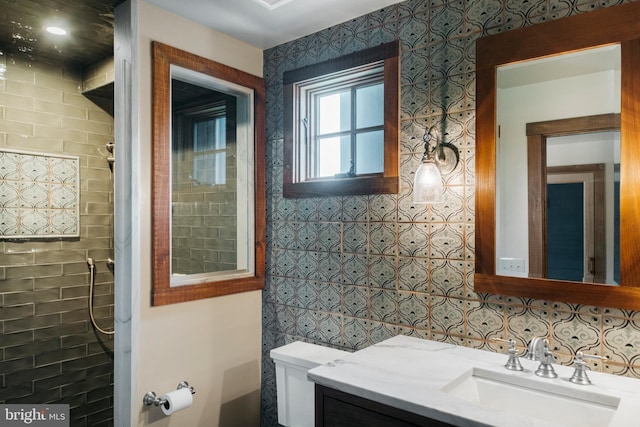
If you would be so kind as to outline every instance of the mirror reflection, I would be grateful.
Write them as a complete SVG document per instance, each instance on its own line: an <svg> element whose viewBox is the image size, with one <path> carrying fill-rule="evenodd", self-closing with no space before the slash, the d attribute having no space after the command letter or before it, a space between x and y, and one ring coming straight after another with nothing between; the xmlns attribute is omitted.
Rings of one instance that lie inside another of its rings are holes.
<svg viewBox="0 0 640 427"><path fill-rule="evenodd" d="M589 126L604 115L618 114L620 110L620 46L613 45L497 67L497 101L496 240L496 274L508 276L544 278L582 282L615 284L619 282L619 204L620 126L604 126L605 132L589 130ZM566 131L547 132L565 119L572 124ZM580 123L585 123L585 129L580 128Z"/></svg>
<svg viewBox="0 0 640 427"><path fill-rule="evenodd" d="M618 131L547 138L546 164L546 208L547 242L546 247L529 249L541 251L546 260L547 268L541 277L582 282L612 284L619 284L619 199L620 135Z"/></svg>
<svg viewBox="0 0 640 427"><path fill-rule="evenodd" d="M253 264L253 216L248 214L253 210L253 143L249 139L253 134L252 92L194 71L172 65L171 70L171 139L171 286L199 283L212 278L240 277L254 275L250 268Z"/></svg>

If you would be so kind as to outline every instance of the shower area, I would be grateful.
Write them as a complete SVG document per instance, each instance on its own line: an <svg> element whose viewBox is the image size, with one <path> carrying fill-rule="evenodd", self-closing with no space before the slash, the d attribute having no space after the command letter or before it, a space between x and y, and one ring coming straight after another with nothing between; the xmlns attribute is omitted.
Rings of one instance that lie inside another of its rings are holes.
<svg viewBox="0 0 640 427"><path fill-rule="evenodd" d="M29 2L13 2L0 8L0 132L0 404L69 404L71 426L113 426L113 357L114 245L113 164L114 160L113 79L113 58L107 55L88 65L66 54L74 49L61 40L53 41L33 24L16 19L16 13L28 20L30 13L13 9ZM112 8L102 5L92 24L92 37L103 39L105 45L113 45ZM63 2L52 2L51 7L61 6ZM45 13L47 6L34 5Z"/></svg>

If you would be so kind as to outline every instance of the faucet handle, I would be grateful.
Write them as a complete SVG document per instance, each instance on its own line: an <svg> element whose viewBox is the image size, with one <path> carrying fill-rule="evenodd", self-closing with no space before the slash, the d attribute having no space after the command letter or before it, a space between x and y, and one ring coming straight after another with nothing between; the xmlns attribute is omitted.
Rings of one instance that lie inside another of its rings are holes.
<svg viewBox="0 0 640 427"><path fill-rule="evenodd" d="M590 369L586 364L585 359L604 360L608 358L605 356L601 356L584 354L579 350L574 357L574 367L575 369L573 374L569 379L571 383L582 385L590 385L591 382L587 375L586 371Z"/></svg>
<svg viewBox="0 0 640 427"><path fill-rule="evenodd" d="M495 340L499 342L503 342L508 344L508 349L507 353L509 357L507 362L504 364L505 368L510 370L517 371L522 371L523 368L519 360L518 355L516 348L516 341L512 339L505 340L497 338Z"/></svg>

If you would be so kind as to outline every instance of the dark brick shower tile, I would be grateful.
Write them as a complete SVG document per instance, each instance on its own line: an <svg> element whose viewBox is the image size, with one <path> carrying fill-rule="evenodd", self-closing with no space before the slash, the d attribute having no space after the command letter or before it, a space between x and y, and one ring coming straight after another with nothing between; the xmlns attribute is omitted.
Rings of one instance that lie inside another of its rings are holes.
<svg viewBox="0 0 640 427"><path fill-rule="evenodd" d="M54 364L20 371L12 372L5 375L5 383L7 388L21 386L28 383L30 387L33 380L48 378L61 374L61 369L60 364Z"/></svg>
<svg viewBox="0 0 640 427"><path fill-rule="evenodd" d="M42 392L56 388L59 389L63 386L69 384L77 383L86 380L86 371L76 371L74 372L66 373L52 377L44 379L34 381L34 391L37 393ZM57 391L60 393L60 390Z"/></svg>
<svg viewBox="0 0 640 427"><path fill-rule="evenodd" d="M37 315L49 314L54 313L61 313L68 312L79 309L87 307L87 298L78 298L76 299L62 300L45 302L37 303L35 309Z"/></svg>
<svg viewBox="0 0 640 427"><path fill-rule="evenodd" d="M10 347L5 348L5 359L12 359L30 355L36 355L58 350L61 348L60 343L60 339L56 338L51 339L35 341L27 344Z"/></svg>
<svg viewBox="0 0 640 427"><path fill-rule="evenodd" d="M51 363L58 362L66 360L79 358L86 355L86 346L77 346L77 347L62 349L55 351L51 351L45 352L41 354L36 354L35 359L36 366L39 366Z"/></svg>
<svg viewBox="0 0 640 427"><path fill-rule="evenodd" d="M0 342L0 346L1 348L14 346L22 344L30 343L34 341L34 334L32 330L22 331L14 333L6 334L2 335L2 339Z"/></svg>
<svg viewBox="0 0 640 427"><path fill-rule="evenodd" d="M25 304L25 305L10 307L5 307L0 310L0 320L20 319L28 316L32 316L34 309L33 304Z"/></svg>
<svg viewBox="0 0 640 427"><path fill-rule="evenodd" d="M36 316L27 317L22 319L4 321L4 332L6 333L49 327L60 323L60 318L58 314L52 314L54 315Z"/></svg>
<svg viewBox="0 0 640 427"><path fill-rule="evenodd" d="M82 321L80 322L70 323L59 325L55 325L50 327L34 330L34 336L36 340L41 339L45 339L55 337L61 337L64 339L65 336L79 334L87 332L87 321ZM64 341L63 346L64 348Z"/></svg>

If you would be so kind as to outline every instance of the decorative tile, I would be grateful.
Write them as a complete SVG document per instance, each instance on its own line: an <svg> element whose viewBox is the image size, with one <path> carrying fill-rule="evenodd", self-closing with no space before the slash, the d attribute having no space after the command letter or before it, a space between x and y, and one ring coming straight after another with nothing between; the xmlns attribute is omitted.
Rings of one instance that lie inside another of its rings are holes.
<svg viewBox="0 0 640 427"><path fill-rule="evenodd" d="M348 348L355 351L369 346L369 320L349 317L344 317L343 331L344 345Z"/></svg>
<svg viewBox="0 0 640 427"><path fill-rule="evenodd" d="M397 222L397 196L394 194L380 194L378 195L373 195L369 196L368 217L369 221L384 222Z"/></svg>
<svg viewBox="0 0 640 427"><path fill-rule="evenodd" d="M341 231L341 224L333 222L322 222L314 225L317 230L317 239L315 249L319 251L330 252L334 252L336 253L340 251Z"/></svg>
<svg viewBox="0 0 640 427"><path fill-rule="evenodd" d="M306 279L319 279L318 271L319 269L319 261L320 257L319 253L312 251L301 251L298 256L295 271L295 277Z"/></svg>
<svg viewBox="0 0 640 427"><path fill-rule="evenodd" d="M515 0L506 0L504 14L505 18L505 22L513 22L520 21L547 14L548 10L547 5L547 1L543 0L534 0L526 2Z"/></svg>
<svg viewBox="0 0 640 427"><path fill-rule="evenodd" d="M361 318L368 318L369 303L368 305L369 297L369 288L357 286L345 286L343 293L343 304L342 313L346 316Z"/></svg>
<svg viewBox="0 0 640 427"><path fill-rule="evenodd" d="M605 316L603 318L603 333L604 355L608 357L608 361L618 363L629 365L640 365L640 322L635 319L622 319Z"/></svg>
<svg viewBox="0 0 640 427"><path fill-rule="evenodd" d="M467 337L474 338L483 340L504 339L505 327L504 306L500 304L494 304L477 301L466 301L466 308Z"/></svg>
<svg viewBox="0 0 640 427"><path fill-rule="evenodd" d="M397 245L396 242L396 225L392 223L370 223L369 230L369 253L373 254L390 255L395 255Z"/></svg>
<svg viewBox="0 0 640 427"><path fill-rule="evenodd" d="M369 286L376 288L396 289L396 285L398 274L396 266L396 256L384 256L372 255L368 257L369 267L368 265L369 273Z"/></svg>
<svg viewBox="0 0 640 427"><path fill-rule="evenodd" d="M437 41L446 40L463 34L463 26L464 6L462 0L457 0L452 2L446 2L443 6L431 8L430 13L429 42L432 43Z"/></svg>
<svg viewBox="0 0 640 427"><path fill-rule="evenodd" d="M302 198L296 200L296 219L302 221L318 221L318 216L319 206L320 200L316 198Z"/></svg>
<svg viewBox="0 0 640 427"><path fill-rule="evenodd" d="M398 335L402 335L409 336L421 339L430 339L430 331L426 329L416 328L408 326L402 326L401 324L398 328Z"/></svg>
<svg viewBox="0 0 640 427"><path fill-rule="evenodd" d="M80 223L79 210L79 157L9 150L2 149L0 153L0 221L0 239L13 238L46 238L75 237L79 236Z"/></svg>
<svg viewBox="0 0 640 427"><path fill-rule="evenodd" d="M294 283L296 279L292 279L276 278L276 303L283 305L293 305L295 299L296 287Z"/></svg>
<svg viewBox="0 0 640 427"><path fill-rule="evenodd" d="M424 142L423 137L425 132L425 128L422 123L414 120L405 120L401 122L401 139L400 141L401 145L400 149L402 154L415 153L423 154L424 150Z"/></svg>
<svg viewBox="0 0 640 427"><path fill-rule="evenodd" d="M317 339L316 323L317 325L317 312L313 310L302 309L298 311L298 315L296 319L296 334L303 337L310 339Z"/></svg>
<svg viewBox="0 0 640 427"><path fill-rule="evenodd" d="M458 259L464 259L464 228L463 224L449 223L447 224L433 224L429 227L430 255L433 258Z"/></svg>
<svg viewBox="0 0 640 427"><path fill-rule="evenodd" d="M373 321L370 324L369 337L371 345L378 343L397 335L398 329L396 325L395 325Z"/></svg>
<svg viewBox="0 0 640 427"><path fill-rule="evenodd" d="M341 197L334 196L332 197L325 197L320 200L319 205L319 209L318 213L319 221L337 221L341 220L342 212L342 204Z"/></svg>
<svg viewBox="0 0 640 427"><path fill-rule="evenodd" d="M429 210L430 221L437 222L463 222L465 219L465 197L464 193L465 187L459 186L445 186L443 189L443 193L442 202L430 205Z"/></svg>
<svg viewBox="0 0 640 427"><path fill-rule="evenodd" d="M338 253L328 253L320 252L318 255L318 267L317 276L318 280L325 282L332 282L336 283L341 280L342 272L342 256Z"/></svg>
<svg viewBox="0 0 640 427"><path fill-rule="evenodd" d="M318 289L318 310L322 311L338 313L340 311L341 303L342 290L342 286L337 284L321 283L317 285Z"/></svg>
<svg viewBox="0 0 640 427"><path fill-rule="evenodd" d="M482 32L494 27L501 25L503 20L502 16L503 10L502 1L498 0L487 0L480 2L471 2L467 3L466 18L466 28L467 32Z"/></svg>
<svg viewBox="0 0 640 427"><path fill-rule="evenodd" d="M398 202L398 222L424 222L428 221L427 204L413 204L413 196L412 192L405 192L405 194L401 195Z"/></svg>
<svg viewBox="0 0 640 427"><path fill-rule="evenodd" d="M450 334L464 335L464 301L459 299L455 299L437 296L430 296L430 320L432 332L442 332Z"/></svg>
<svg viewBox="0 0 640 427"><path fill-rule="evenodd" d="M295 248L301 250L306 251L315 250L319 245L320 235L317 233L319 232L317 223L300 222L296 224L295 243Z"/></svg>
<svg viewBox="0 0 640 427"><path fill-rule="evenodd" d="M535 337L549 337L550 333L549 314L548 310L534 309L529 309L525 307L511 306L506 306L507 322L507 336L511 339L518 341L521 346L525 346Z"/></svg>
<svg viewBox="0 0 640 427"><path fill-rule="evenodd" d="M341 329L342 323L342 315L331 313L317 312L317 338L325 343L342 346L343 344L342 333Z"/></svg>
<svg viewBox="0 0 640 427"><path fill-rule="evenodd" d="M430 96L429 107L429 113L435 115L444 115L465 110L468 106L469 101L466 97L465 76L460 74L443 77L445 78L431 80L429 92Z"/></svg>
<svg viewBox="0 0 640 427"><path fill-rule="evenodd" d="M19 207L27 209L36 209L40 210L45 209L50 205L49 197L50 193L50 187L49 183L26 181L20 183L19 193L20 195L20 205ZM58 208L62 206L54 206Z"/></svg>
<svg viewBox="0 0 640 427"><path fill-rule="evenodd" d="M453 296L463 298L465 294L464 277L464 271L465 263L461 261L432 259L430 262L430 293L445 296Z"/></svg>
<svg viewBox="0 0 640 427"><path fill-rule="evenodd" d="M363 285L367 283L368 269L368 258L366 255L356 254L344 254L342 267L343 269L343 284Z"/></svg>
<svg viewBox="0 0 640 427"><path fill-rule="evenodd" d="M395 290L379 289L370 289L370 318L373 320L397 324L398 320L398 306L397 293Z"/></svg>
<svg viewBox="0 0 640 427"><path fill-rule="evenodd" d="M278 304L276 307L276 316L277 332L288 334L294 334L296 329L297 317L297 309L293 307Z"/></svg>
<svg viewBox="0 0 640 427"><path fill-rule="evenodd" d="M425 258L412 258L402 257L399 260L398 275L398 289L407 291L428 293L429 269L429 260Z"/></svg>
<svg viewBox="0 0 640 427"><path fill-rule="evenodd" d="M409 18L398 21L398 36L402 43L402 49L406 49L409 50L426 44L427 42L428 29L427 12Z"/></svg>
<svg viewBox="0 0 640 427"><path fill-rule="evenodd" d="M408 257L427 257L428 255L429 238L427 233L429 229L429 224L413 223L398 223L398 255Z"/></svg>
<svg viewBox="0 0 640 427"><path fill-rule="evenodd" d="M343 252L348 253L368 254L368 238L369 224L365 222L348 222L343 224Z"/></svg>
<svg viewBox="0 0 640 427"><path fill-rule="evenodd" d="M415 177L415 173L422 160L422 153L411 153L400 156L400 183L402 188L412 188Z"/></svg>
<svg viewBox="0 0 640 427"><path fill-rule="evenodd" d="M552 328L552 335L551 339L552 351L566 354L570 356L575 355L579 350L586 354L594 354L599 353L601 344L601 317L597 315L591 315L557 311L553 311L551 316Z"/></svg>
<svg viewBox="0 0 640 427"><path fill-rule="evenodd" d="M429 47L429 80L436 83L430 85L430 91L435 91L443 95L438 97L430 97L431 101L440 100L442 109L448 112L453 110L444 107L441 101L443 97L451 88L451 83L454 76L461 75L469 70L469 64L465 60L465 38L458 38L431 44Z"/></svg>
<svg viewBox="0 0 640 427"><path fill-rule="evenodd" d="M428 57L428 52L427 48L420 48L409 50L403 52L401 60L401 86L403 87L421 82L426 81L428 77L428 66L429 62Z"/></svg>
<svg viewBox="0 0 640 427"><path fill-rule="evenodd" d="M399 324L413 327L427 329L429 322L429 299L428 295L401 291L398 294L398 310Z"/></svg>
<svg viewBox="0 0 640 427"><path fill-rule="evenodd" d="M369 30L368 39L369 47L379 46L380 45L391 42L397 39L397 23L393 22L389 22L381 26L374 27Z"/></svg>
<svg viewBox="0 0 640 427"><path fill-rule="evenodd" d="M367 215L368 204L368 200L367 196L351 196L343 198L341 220L347 222L359 222L366 221Z"/></svg>
<svg viewBox="0 0 640 427"><path fill-rule="evenodd" d="M297 306L301 308L309 309L313 310L317 309L318 305L318 295L317 286L316 282L305 280L300 280L296 283L298 284L297 289L295 293L295 301Z"/></svg>

